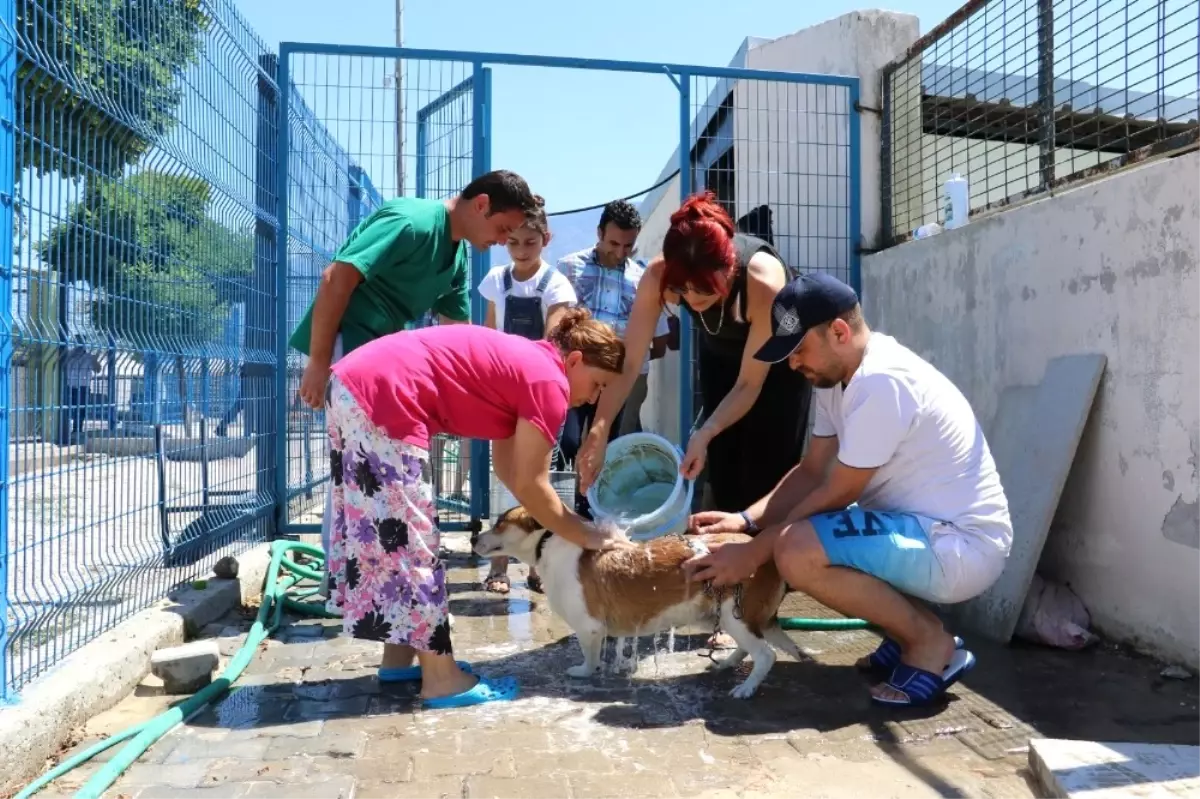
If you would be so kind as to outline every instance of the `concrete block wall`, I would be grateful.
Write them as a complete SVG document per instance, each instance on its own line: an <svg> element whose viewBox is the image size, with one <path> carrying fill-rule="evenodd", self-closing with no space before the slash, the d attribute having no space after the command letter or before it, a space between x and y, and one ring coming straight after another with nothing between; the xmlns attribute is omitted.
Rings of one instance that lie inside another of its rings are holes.
<svg viewBox="0 0 1200 799"><path fill-rule="evenodd" d="M864 311L873 327L893 335L935 364L963 390L987 428L1005 386L1038 382L1049 358L1070 353L1104 352L1109 363L1040 564L1044 575L1066 582L1082 597L1100 631L1162 657L1196 666L1200 663L1200 512L1200 359L1197 354L1200 335L1200 153L1154 163L971 223L967 227L892 248L863 259Z"/></svg>

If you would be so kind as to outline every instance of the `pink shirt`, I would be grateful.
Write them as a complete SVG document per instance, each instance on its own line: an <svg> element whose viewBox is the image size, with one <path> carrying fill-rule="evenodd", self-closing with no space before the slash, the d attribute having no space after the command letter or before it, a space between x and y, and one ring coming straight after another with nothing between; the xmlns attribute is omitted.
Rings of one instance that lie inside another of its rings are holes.
<svg viewBox="0 0 1200 799"><path fill-rule="evenodd" d="M569 388L562 357L554 345L544 340L534 341L481 326L455 324L394 333L360 346L333 366L333 374L346 386L370 419L391 437L428 450L430 437L442 433L484 440L501 440L513 436L518 418L529 421L554 445L569 408Z"/></svg>

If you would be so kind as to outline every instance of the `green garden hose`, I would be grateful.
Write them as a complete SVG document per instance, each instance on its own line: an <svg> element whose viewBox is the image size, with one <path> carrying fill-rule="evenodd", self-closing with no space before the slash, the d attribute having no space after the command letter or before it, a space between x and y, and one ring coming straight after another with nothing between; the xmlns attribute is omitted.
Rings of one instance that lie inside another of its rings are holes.
<svg viewBox="0 0 1200 799"><path fill-rule="evenodd" d="M77 799L98 799L119 777L131 765L155 743L177 726L226 692L232 683L239 678L251 661L259 645L279 626L285 605L292 604L305 608L305 613L315 610L299 602L288 602L287 591L302 579L319 573L299 565L285 556L291 552L299 552L319 559L324 557L320 548L294 541L281 540L272 543L272 557L265 584L263 598L255 621L244 643L218 679L191 697L177 704L153 719L120 732L63 762L17 794L16 799L27 799L58 778L119 743L130 741L76 793ZM296 572L280 579L281 568Z"/></svg>
<svg viewBox="0 0 1200 799"><path fill-rule="evenodd" d="M271 545L271 560L257 617L243 644L217 680L194 695L174 705L159 716L121 731L66 760L36 780L16 795L15 799L28 799L55 780L118 744L129 742L75 794L76 799L99 799L125 771L152 746L177 726L186 721L223 695L242 674L253 658L262 642L279 627L285 609L307 616L329 618L338 617L326 609L323 602L300 601L321 593L319 588L306 588L290 594L290 590L302 580L323 581L323 552L319 547L290 540L278 540ZM869 624L861 619L803 618L792 617L779 619L783 630L822 631L864 630ZM299 564L289 556L292 552L307 555L315 560L312 566Z"/></svg>
<svg viewBox="0 0 1200 799"><path fill-rule="evenodd" d="M780 627L784 630L807 631L845 631L867 629L871 627L870 623L862 619L840 618L817 618L783 617L779 619Z"/></svg>

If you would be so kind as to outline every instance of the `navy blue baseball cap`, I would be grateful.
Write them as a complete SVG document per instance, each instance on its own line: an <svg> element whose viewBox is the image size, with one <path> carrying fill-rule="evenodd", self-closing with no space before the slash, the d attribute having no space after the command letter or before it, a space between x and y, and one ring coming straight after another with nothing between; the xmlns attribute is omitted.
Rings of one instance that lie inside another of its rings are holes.
<svg viewBox="0 0 1200 799"><path fill-rule="evenodd" d="M759 361L774 363L785 360L797 348L808 331L814 327L830 322L859 305L859 297L852 287L824 272L815 272L803 275L784 286L775 297L772 307L772 336L754 356Z"/></svg>

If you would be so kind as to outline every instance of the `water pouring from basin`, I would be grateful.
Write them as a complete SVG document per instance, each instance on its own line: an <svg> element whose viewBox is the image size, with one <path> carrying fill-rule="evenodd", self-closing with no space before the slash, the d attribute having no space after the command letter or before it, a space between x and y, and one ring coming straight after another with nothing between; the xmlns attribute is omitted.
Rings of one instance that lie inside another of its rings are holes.
<svg viewBox="0 0 1200 799"><path fill-rule="evenodd" d="M642 432L622 436L609 443L604 464L595 482L588 491L588 499L595 520L614 523L626 531L630 539L643 541L686 530L694 488L692 481L685 480L679 472L683 453L667 439L652 433Z"/></svg>

